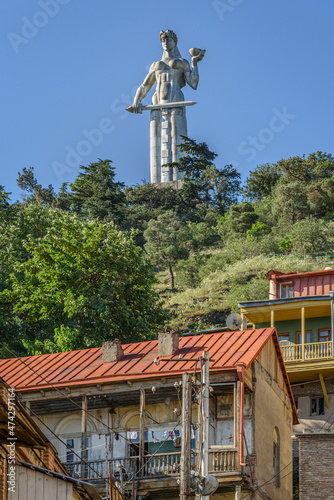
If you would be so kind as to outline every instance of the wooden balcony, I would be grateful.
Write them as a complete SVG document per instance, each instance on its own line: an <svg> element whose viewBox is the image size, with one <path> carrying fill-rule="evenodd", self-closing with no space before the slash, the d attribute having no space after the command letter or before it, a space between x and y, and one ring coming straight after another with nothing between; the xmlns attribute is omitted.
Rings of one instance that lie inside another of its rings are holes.
<svg viewBox="0 0 334 500"><path fill-rule="evenodd" d="M316 360L327 359L332 357L332 341L328 341L324 342L319 342L304 344L304 346L301 344L293 344L281 346L282 351L284 360L287 366L289 362L299 362Z"/></svg>
<svg viewBox="0 0 334 500"><path fill-rule="evenodd" d="M64 464L71 475L76 478L91 481L107 480L109 474L109 469L115 481L120 481L120 470L123 474L122 481L123 483L131 479L134 474L142 479L149 479L171 477L178 477L180 474L180 469L181 451L159 454L151 454L145 455L143 467L139 472L139 456L117 458L106 461L102 460L88 461L83 470L81 462L73 462ZM216 447L209 451L209 473L219 476L227 476L240 473L240 467L238 463L238 452L236 448L222 448ZM192 470L198 470L198 464L199 456L197 452L193 450L191 464Z"/></svg>

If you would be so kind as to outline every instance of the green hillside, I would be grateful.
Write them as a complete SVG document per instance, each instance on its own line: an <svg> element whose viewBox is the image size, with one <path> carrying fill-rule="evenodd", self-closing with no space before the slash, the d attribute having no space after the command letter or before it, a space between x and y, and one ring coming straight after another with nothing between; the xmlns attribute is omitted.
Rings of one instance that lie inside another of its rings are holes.
<svg viewBox="0 0 334 500"><path fill-rule="evenodd" d="M130 187L116 180L116 170L109 159L83 166L72 184L64 184L57 193L51 185L46 188L39 184L31 167L19 173L17 181L22 190L22 202L10 203L5 187L0 188L0 318L1 356L8 356L5 346L17 355L70 350L101 345L104 340L119 338L125 342L154 338L163 328L175 328L181 332L196 331L224 326L228 314L237 310L238 301L268 298L268 283L264 275L271 269L300 272L334 266L334 160L330 154L321 152L279 160L274 164L258 165L242 186L240 173L231 165L217 167L215 154L204 144L185 137L181 148L184 155L176 166L184 175L181 183L154 185L146 183Z"/></svg>
<svg viewBox="0 0 334 500"><path fill-rule="evenodd" d="M165 300L165 306L171 314L170 326L182 332L197 331L225 326L227 316L232 312L238 312L238 301L269 299L269 283L264 275L271 269L277 269L283 272L295 271L300 272L319 270L327 266L334 265L334 255L332 261L325 260L325 256L317 258L313 256L297 257L290 255L282 256L264 255L252 256L231 264L226 265L224 269L213 270L207 274L196 288L177 287L176 291L172 292L169 287L169 277L166 272L159 273L160 284L157 288ZM219 251L208 257L206 268L212 259L210 267L215 267L215 263L225 252ZM176 285L178 282L178 274L176 274Z"/></svg>

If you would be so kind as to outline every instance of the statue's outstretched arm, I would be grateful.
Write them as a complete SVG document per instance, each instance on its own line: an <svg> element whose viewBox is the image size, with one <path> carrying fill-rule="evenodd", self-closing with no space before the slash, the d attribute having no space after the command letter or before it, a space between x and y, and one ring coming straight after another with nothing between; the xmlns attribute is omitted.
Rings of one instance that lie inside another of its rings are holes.
<svg viewBox="0 0 334 500"><path fill-rule="evenodd" d="M137 90L134 99L133 103L128 109L128 111L135 113L142 113L141 106L140 107L141 100L145 98L147 94L154 84L156 80L155 72L153 69L153 65L152 65L149 72L144 81Z"/></svg>

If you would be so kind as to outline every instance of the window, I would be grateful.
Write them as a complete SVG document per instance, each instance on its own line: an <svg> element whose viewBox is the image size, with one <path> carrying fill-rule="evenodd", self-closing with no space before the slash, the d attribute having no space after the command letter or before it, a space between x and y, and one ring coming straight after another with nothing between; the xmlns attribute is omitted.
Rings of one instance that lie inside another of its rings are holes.
<svg viewBox="0 0 334 500"><path fill-rule="evenodd" d="M312 342L312 338L313 330L306 330L305 333L305 343L308 344ZM302 344L302 335L301 331L295 331L295 343L298 344Z"/></svg>
<svg viewBox="0 0 334 500"><path fill-rule="evenodd" d="M278 337L280 344L283 340L282 345L286 345L290 340L290 333L288 332L280 332L282 333L278 333Z"/></svg>
<svg viewBox="0 0 334 500"><path fill-rule="evenodd" d="M315 398L311 398L311 416L325 415L324 414L324 398L322 397L317 397Z"/></svg>
<svg viewBox="0 0 334 500"><path fill-rule="evenodd" d="M331 328L327 327L329 328L319 328L318 331L318 342L326 342L331 340Z"/></svg>
<svg viewBox="0 0 334 500"><path fill-rule="evenodd" d="M273 445L273 480L276 487L280 487L280 441L279 432L277 427L276 426L274 430Z"/></svg>
<svg viewBox="0 0 334 500"><path fill-rule="evenodd" d="M74 462L74 453L70 451L68 447L67 446L66 458L66 462ZM66 442L69 447L73 449L74 447L74 439L67 439L67 441Z"/></svg>
<svg viewBox="0 0 334 500"><path fill-rule="evenodd" d="M280 287L281 291L281 298L288 298L293 297L293 283L284 283L283 285L282 283Z"/></svg>
<svg viewBox="0 0 334 500"><path fill-rule="evenodd" d="M138 430L133 431L133 430L129 432L128 431L127 438L129 442L129 456L139 456L139 449L140 431ZM148 454L148 431L145 431L144 440L144 454Z"/></svg>
<svg viewBox="0 0 334 500"><path fill-rule="evenodd" d="M80 461L80 459L77 455L81 456L81 445L82 447L81 440L83 438L79 437L81 438L75 438L67 439L66 442L67 445L66 450L66 462L75 462ZM89 454L89 447L90 439L88 436L86 439L86 446L85 459L88 460ZM73 449L76 453L76 454L68 448L69 447Z"/></svg>

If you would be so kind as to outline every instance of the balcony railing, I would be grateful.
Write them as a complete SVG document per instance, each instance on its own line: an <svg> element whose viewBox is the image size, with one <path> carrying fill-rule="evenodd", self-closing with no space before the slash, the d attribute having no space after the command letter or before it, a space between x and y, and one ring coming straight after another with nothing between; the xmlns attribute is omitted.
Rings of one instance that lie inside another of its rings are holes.
<svg viewBox="0 0 334 500"><path fill-rule="evenodd" d="M320 342L310 343L304 344L304 350L302 344L294 344L281 346L284 361L287 362L305 361L321 359L328 358L332 357L332 341L327 341L325 342Z"/></svg>
<svg viewBox="0 0 334 500"><path fill-rule="evenodd" d="M84 469L84 478L81 462L73 462L64 464L71 475L77 478L89 480L98 480L107 479L109 474L109 469L115 481L119 481L121 472L123 476L123 482L129 480L135 473L138 477L145 478L150 478L170 476L178 476L180 473L181 452L176 452L160 454L149 454L144 456L144 461L140 472L139 460L139 456L117 458L106 461L102 460L88 461ZM237 448L231 448L227 449L221 448L216 448L209 451L209 472L218 475L224 475L238 471ZM198 470L198 465L199 456L196 451L192 451L191 466L192 470Z"/></svg>

